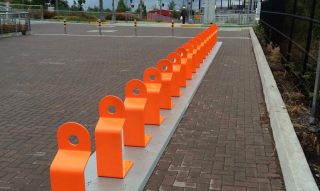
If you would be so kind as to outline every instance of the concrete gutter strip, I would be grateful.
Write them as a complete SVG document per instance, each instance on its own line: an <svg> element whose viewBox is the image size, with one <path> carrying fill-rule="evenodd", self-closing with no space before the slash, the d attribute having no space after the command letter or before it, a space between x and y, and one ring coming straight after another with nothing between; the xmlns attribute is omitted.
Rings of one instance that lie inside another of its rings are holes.
<svg viewBox="0 0 320 191"><path fill-rule="evenodd" d="M269 114L273 135L284 180L287 191L319 191L310 169L299 141L297 137L288 113L269 66L261 46L252 28L250 28L250 34L261 80L266 103Z"/></svg>

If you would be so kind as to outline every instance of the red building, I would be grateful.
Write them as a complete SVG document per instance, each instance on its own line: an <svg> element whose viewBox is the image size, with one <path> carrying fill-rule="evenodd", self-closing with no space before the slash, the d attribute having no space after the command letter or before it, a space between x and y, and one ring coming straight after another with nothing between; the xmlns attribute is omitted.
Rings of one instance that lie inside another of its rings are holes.
<svg viewBox="0 0 320 191"><path fill-rule="evenodd" d="M147 13L155 14L158 14L164 16L171 17L173 11L171 10L152 10Z"/></svg>

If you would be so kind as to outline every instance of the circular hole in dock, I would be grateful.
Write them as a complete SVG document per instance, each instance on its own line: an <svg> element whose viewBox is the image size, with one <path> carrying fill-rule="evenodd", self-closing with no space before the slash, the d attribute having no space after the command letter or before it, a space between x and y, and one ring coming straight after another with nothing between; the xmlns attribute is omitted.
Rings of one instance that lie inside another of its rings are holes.
<svg viewBox="0 0 320 191"><path fill-rule="evenodd" d="M70 145L71 143L74 147L75 146L79 144L79 140L77 136L75 135L71 135L70 137L69 135L69 139Z"/></svg>
<svg viewBox="0 0 320 191"><path fill-rule="evenodd" d="M112 105L108 107L108 112L111 114L115 114L116 113L116 109L115 106Z"/></svg>
<svg viewBox="0 0 320 191"><path fill-rule="evenodd" d="M134 94L137 95L138 95L140 91L139 88L134 88L133 91Z"/></svg>

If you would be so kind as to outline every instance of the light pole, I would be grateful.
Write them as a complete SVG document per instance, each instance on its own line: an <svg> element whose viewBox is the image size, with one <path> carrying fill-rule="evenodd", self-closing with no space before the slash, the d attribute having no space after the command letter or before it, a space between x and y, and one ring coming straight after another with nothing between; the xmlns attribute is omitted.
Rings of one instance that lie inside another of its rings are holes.
<svg viewBox="0 0 320 191"><path fill-rule="evenodd" d="M56 5L56 13L58 16L58 0L55 1Z"/></svg>
<svg viewBox="0 0 320 191"><path fill-rule="evenodd" d="M140 1L139 7L140 11L140 18L141 22L143 18L143 4L142 6L143 1L141 0Z"/></svg>
<svg viewBox="0 0 320 191"><path fill-rule="evenodd" d="M115 15L115 11L114 0L112 0L112 23L115 23L116 20Z"/></svg>
<svg viewBox="0 0 320 191"><path fill-rule="evenodd" d="M104 20L103 15L103 0L99 0L100 14L100 20L103 21Z"/></svg>

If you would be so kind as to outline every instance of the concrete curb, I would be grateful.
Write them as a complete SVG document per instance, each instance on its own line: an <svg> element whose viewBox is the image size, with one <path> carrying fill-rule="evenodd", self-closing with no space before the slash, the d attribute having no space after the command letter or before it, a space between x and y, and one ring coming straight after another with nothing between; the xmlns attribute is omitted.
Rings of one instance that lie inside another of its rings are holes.
<svg viewBox="0 0 320 191"><path fill-rule="evenodd" d="M22 36L22 33L20 32L16 32L12 33L0 34L0 38L6 38L11 37Z"/></svg>
<svg viewBox="0 0 320 191"><path fill-rule="evenodd" d="M314 179L307 162L305 156L295 132L288 113L269 66L261 46L252 28L250 28L250 33L254 51L263 88L265 100L269 114L273 135L284 180L285 184L286 190L291 191L317 191L319 190Z"/></svg>

